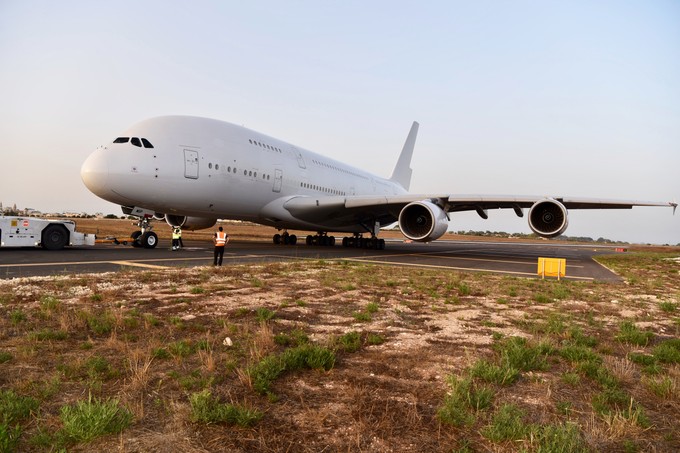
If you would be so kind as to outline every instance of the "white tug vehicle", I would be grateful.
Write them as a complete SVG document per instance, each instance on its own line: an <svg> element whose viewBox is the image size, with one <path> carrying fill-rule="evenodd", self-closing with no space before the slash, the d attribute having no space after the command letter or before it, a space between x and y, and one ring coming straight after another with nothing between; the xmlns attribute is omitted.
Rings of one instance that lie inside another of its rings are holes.
<svg viewBox="0 0 680 453"><path fill-rule="evenodd" d="M59 250L67 246L93 246L95 242L95 235L75 232L76 225L74 221L69 220L47 219L28 217L6 216L0 216L0 247L41 247L48 250Z"/></svg>

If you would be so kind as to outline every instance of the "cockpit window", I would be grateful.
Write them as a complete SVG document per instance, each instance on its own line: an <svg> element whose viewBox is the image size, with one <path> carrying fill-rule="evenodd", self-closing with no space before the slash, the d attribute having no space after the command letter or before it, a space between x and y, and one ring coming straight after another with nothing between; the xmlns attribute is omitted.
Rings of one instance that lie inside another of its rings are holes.
<svg viewBox="0 0 680 453"><path fill-rule="evenodd" d="M154 147L147 139L143 138L141 138L141 140L145 148L154 148Z"/></svg>
<svg viewBox="0 0 680 453"><path fill-rule="evenodd" d="M113 143L127 143L129 141L129 137L119 137L115 139Z"/></svg>
<svg viewBox="0 0 680 453"><path fill-rule="evenodd" d="M135 137L134 136L131 140L131 144L135 146L140 147L142 146L139 138Z"/></svg>

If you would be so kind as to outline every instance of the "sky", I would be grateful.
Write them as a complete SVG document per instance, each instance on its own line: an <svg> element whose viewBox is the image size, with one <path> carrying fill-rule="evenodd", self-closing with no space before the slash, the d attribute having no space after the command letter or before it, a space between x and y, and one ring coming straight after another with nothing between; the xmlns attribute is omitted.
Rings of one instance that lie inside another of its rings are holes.
<svg viewBox="0 0 680 453"><path fill-rule="evenodd" d="M546 1L288 1L64 1L0 0L0 203L47 212L62 211L120 213L120 208L91 194L80 180L80 167L89 154L138 121L155 116L173 114L203 116L236 123L386 177L390 175L413 120L421 123L412 164L411 192L426 193L570 196L660 201L680 201L680 1ZM680 214L673 216L670 208L635 208L631 211L570 211L568 235L647 243L680 244ZM452 214L450 229L530 232L527 222L506 211L491 211L487 221L472 213Z"/></svg>

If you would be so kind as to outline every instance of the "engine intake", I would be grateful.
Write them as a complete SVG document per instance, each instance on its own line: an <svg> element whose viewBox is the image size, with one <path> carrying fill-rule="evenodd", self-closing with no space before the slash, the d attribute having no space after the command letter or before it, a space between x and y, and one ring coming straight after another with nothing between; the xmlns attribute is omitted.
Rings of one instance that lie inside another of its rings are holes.
<svg viewBox="0 0 680 453"><path fill-rule="evenodd" d="M195 217L190 217L167 214L165 216L165 220L169 225L174 227L176 226L180 227L185 230L191 230L191 231L209 228L215 225L218 219Z"/></svg>
<svg viewBox="0 0 680 453"><path fill-rule="evenodd" d="M405 236L413 241L428 242L435 240L442 236L447 231L448 225L448 219L445 211L435 204L429 201L420 201L408 204L400 212L398 221L400 229Z"/></svg>
<svg viewBox="0 0 680 453"><path fill-rule="evenodd" d="M542 237L550 238L559 236L567 229L568 223L568 212L564 205L556 200L552 199L545 199L535 203L530 209L528 217L529 225L533 232Z"/></svg>

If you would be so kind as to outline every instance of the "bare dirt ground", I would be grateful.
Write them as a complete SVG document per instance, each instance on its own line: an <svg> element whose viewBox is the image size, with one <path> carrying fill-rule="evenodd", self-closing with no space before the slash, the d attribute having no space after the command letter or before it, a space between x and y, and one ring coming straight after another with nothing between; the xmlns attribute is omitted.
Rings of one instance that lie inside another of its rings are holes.
<svg viewBox="0 0 680 453"><path fill-rule="evenodd" d="M541 281L484 274L445 272L346 263L314 262L142 271L0 281L0 391L36 402L29 414L9 420L10 406L0 398L0 452L5 428L8 451L238 451L368 451L372 452L477 451L678 451L680 440L680 252L607 256L605 264L627 278L625 284ZM85 401L113 401L133 417L128 424L86 442L68 431L64 408ZM289 367L273 374L268 392L257 391L258 374L270 360L309 343L334 354L333 367ZM196 398L207 390L218 404L248 409L260 415L253 424L199 416ZM514 380L498 381L480 372L484 364L505 367L512 359L507 345L521 345L524 363L514 362L518 373ZM229 225L229 233L240 238L270 238L272 231ZM119 235L130 224L102 227L78 221L79 231ZM468 378L472 386L461 394L459 383ZM206 238L212 233L185 233L186 237ZM518 410L516 420L506 414L510 405Z"/></svg>

